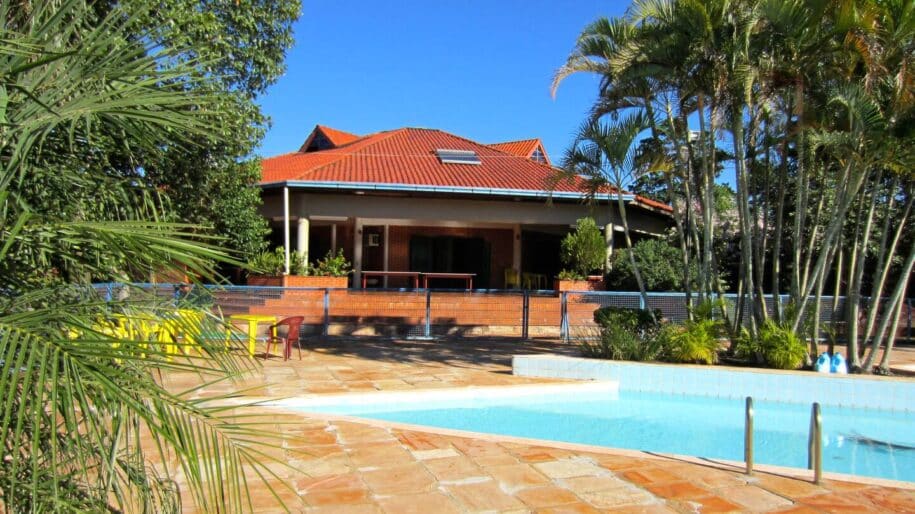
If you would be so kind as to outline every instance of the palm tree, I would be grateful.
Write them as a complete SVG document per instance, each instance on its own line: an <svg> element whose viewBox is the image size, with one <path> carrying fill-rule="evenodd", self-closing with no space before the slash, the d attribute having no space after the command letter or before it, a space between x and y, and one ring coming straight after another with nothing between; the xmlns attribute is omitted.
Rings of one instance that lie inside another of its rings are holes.
<svg viewBox="0 0 915 514"><path fill-rule="evenodd" d="M623 186L633 179L633 174L637 167L635 160L638 147L636 143L639 134L648 128L648 123L642 114L632 114L611 125L595 121L585 123L579 130L573 143L567 151L562 162L562 172L565 177L585 179L589 193L592 197L600 192L612 192L616 198L616 206L624 231L624 236L632 268L644 305L648 305L647 293L633 251Z"/></svg>
<svg viewBox="0 0 915 514"><path fill-rule="evenodd" d="M201 387L251 369L253 363L219 342L198 341L200 355L174 356L163 346L112 330L107 320L116 313L128 320L167 317L175 308L137 289L124 301L107 302L89 286L93 278L129 279L163 265L178 267L200 277L213 277L213 264L230 257L199 235L197 227L160 221L170 214L154 192L133 181L112 178L98 157L116 147L127 163L145 152L155 152L163 139L180 146L219 122L219 95L189 95L182 86L194 75L168 48L148 48L126 28L130 18L117 8L102 18L82 0L37 3L0 0L5 25L0 40L0 458L0 510L7 512L177 512L182 500L168 463L176 462L185 477L187 491L203 512L241 512L252 508L246 490L246 469L267 478L272 475L259 444L253 442L257 421L229 415L217 396L205 401L193 398L194 391L173 391L164 386L160 377L171 372L199 373ZM94 211L37 212L27 200L37 194L35 177L48 177L73 187L94 187L100 201ZM219 320L209 315L201 332L220 330ZM189 331L201 328L174 320L179 329Z"/></svg>
<svg viewBox="0 0 915 514"><path fill-rule="evenodd" d="M822 296L831 283L834 312L843 293L851 365L858 365L859 339L870 340L871 352L864 361L864 371L870 371L877 350L892 327L904 292L895 287L888 303L880 299L895 275L906 270L911 214L913 111L914 4L905 1L715 0L704 2L673 0L636 0L623 18L599 20L585 28L565 64L557 72L552 88L572 73L598 73L602 79L590 120L623 115L633 109L647 117L657 147L664 146L667 160L669 199L686 198L685 217L674 220L686 255L699 261L699 285L701 294L721 293L714 245L720 238L711 222L715 217L714 194L718 155L728 154L736 176L740 251L733 333L746 321L750 334L770 315L765 285L776 296L788 284L790 309L776 297L771 315L810 337L810 352L817 352ZM864 334L859 334L856 319L864 313ZM696 138L689 129L689 123L699 124ZM724 134L729 135L729 147L720 148ZM873 301L861 302L869 290Z"/></svg>

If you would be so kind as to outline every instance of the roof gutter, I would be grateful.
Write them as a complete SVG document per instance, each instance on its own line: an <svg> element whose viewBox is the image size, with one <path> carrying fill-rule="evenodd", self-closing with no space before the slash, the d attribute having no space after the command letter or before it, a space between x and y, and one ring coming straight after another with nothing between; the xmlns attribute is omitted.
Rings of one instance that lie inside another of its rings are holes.
<svg viewBox="0 0 915 514"><path fill-rule="evenodd" d="M288 187L292 189L304 189L338 191L372 191L395 192L443 193L477 195L482 196L569 199L582 200L588 197L584 193L557 191L488 188L443 186L435 186L357 182L293 181L281 181L262 183L258 185L263 189L274 189L284 187ZM611 193L594 194L594 198L602 200L616 200L617 194ZM622 199L627 201L635 199L635 194L623 194Z"/></svg>

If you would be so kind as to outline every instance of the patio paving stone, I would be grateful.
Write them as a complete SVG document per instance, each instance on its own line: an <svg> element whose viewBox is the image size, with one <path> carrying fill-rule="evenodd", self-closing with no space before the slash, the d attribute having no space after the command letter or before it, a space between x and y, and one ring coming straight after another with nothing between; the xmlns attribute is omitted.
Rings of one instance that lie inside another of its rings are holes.
<svg viewBox="0 0 915 514"><path fill-rule="evenodd" d="M453 482L465 480L470 478L487 476L473 461L465 457L461 456L459 457L438 459L427 461L423 463L427 470L433 474L440 481L446 481Z"/></svg>
<svg viewBox="0 0 915 514"><path fill-rule="evenodd" d="M387 495L425 492L432 489L436 482L435 478L418 463L400 466L386 466L380 469L364 472L363 479L373 492L380 495Z"/></svg>
<svg viewBox="0 0 915 514"><path fill-rule="evenodd" d="M763 511L772 510L792 505L791 501L779 496L759 488L750 486L737 486L718 489L716 492L730 501L744 507L748 510L757 511Z"/></svg>
<svg viewBox="0 0 915 514"><path fill-rule="evenodd" d="M414 495L402 495L378 498L378 503L382 509L389 514L428 514L432 513L441 514L460 514L462 511L456 502L447 496L439 492L433 492Z"/></svg>
<svg viewBox="0 0 915 514"><path fill-rule="evenodd" d="M263 450L280 461L265 464L293 485L294 490L276 488L292 512L315 514L411 513L532 512L548 514L610 512L654 513L733 512L915 512L915 490L830 480L818 486L806 481L760 472L748 477L738 469L630 452L598 452L488 437L463 436L334 419L259 407L235 408L234 414L263 414L265 439L271 433L282 439L280 447ZM556 382L551 380L515 377L508 373L512 353L573 352L571 346L537 341L525 344L474 340L463 341L407 342L372 340L311 341L301 361L274 359L263 362L263 368L231 386L222 383L196 391L198 398L255 386L246 396L298 396L319 389L328 393L492 385L511 385ZM257 513L283 512L250 467L245 472ZM164 378L168 386L176 390L200 385L200 377L172 373ZM187 513L195 512L190 495L183 495ZM180 483L183 479L180 472L173 477Z"/></svg>
<svg viewBox="0 0 915 514"><path fill-rule="evenodd" d="M534 464L533 466L550 478L568 478L586 476L597 476L607 473L603 469L597 466L589 459L585 457L574 458Z"/></svg>
<svg viewBox="0 0 915 514"><path fill-rule="evenodd" d="M510 490L536 486L551 483L549 479L527 464L514 464L510 465L484 467L485 471L496 479L501 484L503 488Z"/></svg>
<svg viewBox="0 0 915 514"><path fill-rule="evenodd" d="M514 509L526 509L524 504L513 496L503 492L493 480L485 482L445 486L444 490L456 498L465 509L472 512L481 511L506 511Z"/></svg>
<svg viewBox="0 0 915 514"><path fill-rule="evenodd" d="M520 490L514 495L531 508L540 508L580 502L580 499L574 494L565 488L553 486L546 486Z"/></svg>

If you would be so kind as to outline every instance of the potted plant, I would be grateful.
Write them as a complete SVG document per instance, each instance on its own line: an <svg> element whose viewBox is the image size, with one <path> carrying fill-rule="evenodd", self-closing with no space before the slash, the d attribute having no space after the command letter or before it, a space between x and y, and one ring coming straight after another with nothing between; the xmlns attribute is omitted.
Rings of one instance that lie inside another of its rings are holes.
<svg viewBox="0 0 915 514"><path fill-rule="evenodd" d="M582 218L577 221L575 230L567 235L561 243L561 261L565 267L556 278L553 289L560 291L576 291L603 290L603 275L588 275L595 270L602 269L606 253L606 244L602 235L595 222L592 218Z"/></svg>
<svg viewBox="0 0 915 514"><path fill-rule="evenodd" d="M306 278L310 279L309 287L345 288L348 284L348 276L352 271L351 265L344 255L342 249L339 249L336 254L330 250L323 259L317 260L316 265L309 268L309 276Z"/></svg>
<svg viewBox="0 0 915 514"><path fill-rule="evenodd" d="M249 266L253 271L248 275L247 282L249 286L306 287L322 287L345 288L348 284L348 275L350 271L350 265L343 255L342 249L335 254L330 252L314 266L308 266L298 252L291 252L290 257L290 273L285 275L285 247L278 247L273 251L264 252L249 262Z"/></svg>

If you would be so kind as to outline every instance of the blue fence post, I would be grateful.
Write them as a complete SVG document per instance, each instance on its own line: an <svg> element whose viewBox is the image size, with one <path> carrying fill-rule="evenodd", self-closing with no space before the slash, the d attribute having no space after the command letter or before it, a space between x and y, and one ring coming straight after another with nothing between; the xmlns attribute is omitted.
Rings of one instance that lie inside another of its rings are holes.
<svg viewBox="0 0 915 514"><path fill-rule="evenodd" d="M529 337L529 303L530 299L528 290L524 290L522 294L522 339L526 341Z"/></svg>
<svg viewBox="0 0 915 514"><path fill-rule="evenodd" d="M425 318L424 337L428 338L431 337L431 289L426 289L426 307Z"/></svg>
<svg viewBox="0 0 915 514"><path fill-rule="evenodd" d="M568 342L569 338L569 325L567 303L567 292L561 292L561 312L560 337L564 342Z"/></svg>
<svg viewBox="0 0 915 514"><path fill-rule="evenodd" d="M324 288L323 305L323 336L329 336L329 323L330 319L329 315L330 303L330 292L329 288Z"/></svg>

